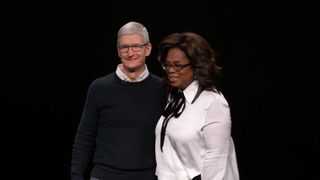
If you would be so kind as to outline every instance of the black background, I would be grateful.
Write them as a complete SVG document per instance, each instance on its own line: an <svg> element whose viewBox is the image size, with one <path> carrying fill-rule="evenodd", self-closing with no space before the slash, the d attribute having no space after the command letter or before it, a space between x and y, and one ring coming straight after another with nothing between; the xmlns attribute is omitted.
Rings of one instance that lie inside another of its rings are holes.
<svg viewBox="0 0 320 180"><path fill-rule="evenodd" d="M3 56L1 61L2 95L1 117L2 139L3 175L7 175L13 179L69 179L72 143L79 122L88 86L94 79L114 71L119 61L116 51L116 37L118 29L127 21L139 21L147 27L154 50L147 61L149 70L162 77L163 73L156 59L157 45L163 36L173 32L192 31L204 36L218 53L218 62L224 69L223 92L231 107L233 124L232 134L236 145L240 175L242 180L257 180L266 179L270 180L319 179L319 147L318 104L316 86L319 81L316 75L316 63L319 59L319 4L315 1L286 2L282 1L228 1L219 0L205 1L201 0L195 1L112 1L22 2L3 5L6 10L2 24L3 34Z"/></svg>

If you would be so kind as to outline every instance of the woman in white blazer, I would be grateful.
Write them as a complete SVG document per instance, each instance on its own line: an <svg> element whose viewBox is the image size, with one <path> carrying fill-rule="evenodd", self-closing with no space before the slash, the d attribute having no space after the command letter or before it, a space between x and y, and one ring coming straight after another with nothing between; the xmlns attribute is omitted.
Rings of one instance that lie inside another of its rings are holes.
<svg viewBox="0 0 320 180"><path fill-rule="evenodd" d="M231 123L230 110L227 102L219 88L219 79L221 75L221 68L216 64L215 53L207 41L202 36L189 32L184 33L173 33L163 38L159 45L158 58L166 73L164 80L168 99L166 108L157 125L156 130L156 143L155 148L157 165L156 174L159 180L189 180L193 179L210 180L239 180L239 175L234 144L231 135Z"/></svg>

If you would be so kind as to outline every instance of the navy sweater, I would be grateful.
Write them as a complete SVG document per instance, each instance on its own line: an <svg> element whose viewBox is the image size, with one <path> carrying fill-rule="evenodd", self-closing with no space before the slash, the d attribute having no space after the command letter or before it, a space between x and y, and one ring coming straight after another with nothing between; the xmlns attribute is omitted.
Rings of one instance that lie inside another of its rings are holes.
<svg viewBox="0 0 320 180"><path fill-rule="evenodd" d="M164 104L163 90L161 84L161 79L151 73L146 79L140 82L131 83L122 81L115 73L113 73L97 79L90 85L87 96L81 120L74 142L72 156L71 176L73 180L82 179L89 164L93 162L94 168L92 175L98 174L97 176L105 171L116 171L127 172L146 170L154 170L156 165L154 152L155 128L157 122L161 115Z"/></svg>

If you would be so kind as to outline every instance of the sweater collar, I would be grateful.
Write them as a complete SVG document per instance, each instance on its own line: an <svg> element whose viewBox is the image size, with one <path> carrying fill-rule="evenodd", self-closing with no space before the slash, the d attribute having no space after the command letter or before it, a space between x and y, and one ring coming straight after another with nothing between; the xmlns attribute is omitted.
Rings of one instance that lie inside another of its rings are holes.
<svg viewBox="0 0 320 180"><path fill-rule="evenodd" d="M132 80L125 75L121 69L122 64L119 64L117 67L116 72L117 76L122 80L128 82L140 82L147 78L149 74L149 72L147 66L148 65L145 65L145 69L143 73L138 76L140 77L136 78L138 79Z"/></svg>

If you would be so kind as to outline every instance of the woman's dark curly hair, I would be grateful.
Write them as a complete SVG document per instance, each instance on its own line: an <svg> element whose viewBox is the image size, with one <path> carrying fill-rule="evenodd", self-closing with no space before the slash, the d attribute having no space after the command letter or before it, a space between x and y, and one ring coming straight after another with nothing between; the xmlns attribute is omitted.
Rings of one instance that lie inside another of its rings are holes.
<svg viewBox="0 0 320 180"><path fill-rule="evenodd" d="M191 32L185 32L183 33L175 33L165 36L160 43L158 49L158 59L161 64L164 64L169 50L173 48L178 48L184 52L189 60L191 64L194 71L194 79L198 80L200 87L193 101L194 102L196 100L203 90L208 90L216 92L220 91L219 83L221 76L221 69L216 63L216 52L212 48L206 39L199 35L195 33ZM166 75L164 79L164 84L166 91L167 96L176 94L178 89L170 86Z"/></svg>

